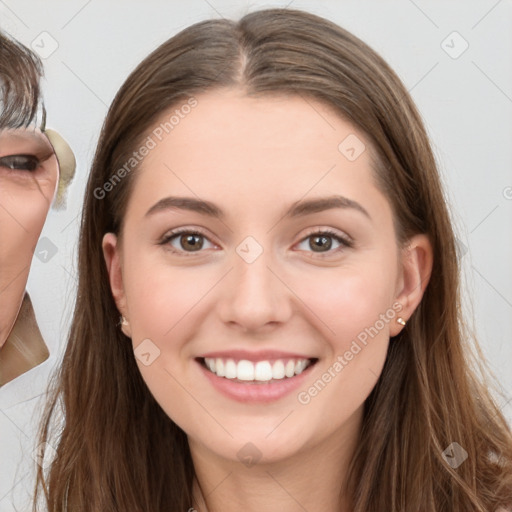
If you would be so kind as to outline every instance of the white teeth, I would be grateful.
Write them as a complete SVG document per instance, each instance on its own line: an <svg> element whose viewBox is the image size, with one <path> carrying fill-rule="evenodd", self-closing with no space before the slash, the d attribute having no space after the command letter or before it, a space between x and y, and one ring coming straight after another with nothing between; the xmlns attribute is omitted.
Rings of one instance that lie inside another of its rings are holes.
<svg viewBox="0 0 512 512"><path fill-rule="evenodd" d="M267 382L273 379L279 380L301 374L310 363L310 360L305 359L297 360L277 360L272 363L269 361L260 361L255 363L248 360L241 360L237 363L232 359L225 360L221 358L204 358L205 364L210 371L220 377L224 377L230 379L236 379L244 381L254 381Z"/></svg>
<svg viewBox="0 0 512 512"><path fill-rule="evenodd" d="M231 359L228 359L225 365L225 377L229 379L233 379L237 378L237 366L235 362Z"/></svg>
<svg viewBox="0 0 512 512"><path fill-rule="evenodd" d="M211 370L212 372L217 374L217 376L222 377L226 376L225 375L225 366L223 360L219 358L218 357L215 361L215 365L216 369L215 370ZM209 360L209 358L205 358L205 362Z"/></svg>
<svg viewBox="0 0 512 512"><path fill-rule="evenodd" d="M299 360L295 365L295 374L298 375L303 372L306 366L307 362L306 360Z"/></svg>
<svg viewBox="0 0 512 512"><path fill-rule="evenodd" d="M216 360L214 359L208 359L207 363L205 359L205 361L209 369L214 373L216 372Z"/></svg>
<svg viewBox="0 0 512 512"><path fill-rule="evenodd" d="M285 369L283 361L279 360L277 361L276 361L272 367L272 378L275 379L283 379L285 376Z"/></svg>
<svg viewBox="0 0 512 512"><path fill-rule="evenodd" d="M251 362L246 360L242 360L238 362L237 369L237 377L239 380L250 381L254 380L255 371L254 364Z"/></svg>
<svg viewBox="0 0 512 512"><path fill-rule="evenodd" d="M294 376L295 372L295 364L293 360L289 360L286 365L285 370L285 376L289 378Z"/></svg>
<svg viewBox="0 0 512 512"><path fill-rule="evenodd" d="M269 361L261 361L256 363L255 370L255 380L262 381L268 381L272 379L272 367Z"/></svg>

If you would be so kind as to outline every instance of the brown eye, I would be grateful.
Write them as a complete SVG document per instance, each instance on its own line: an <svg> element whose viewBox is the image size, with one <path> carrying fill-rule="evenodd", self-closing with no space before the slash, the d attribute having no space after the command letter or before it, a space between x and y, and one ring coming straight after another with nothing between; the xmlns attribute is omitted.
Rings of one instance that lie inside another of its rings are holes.
<svg viewBox="0 0 512 512"><path fill-rule="evenodd" d="M40 164L39 159L32 155L12 155L8 156L0 157L0 167L7 168L11 170L18 170L32 172L36 170Z"/></svg>
<svg viewBox="0 0 512 512"><path fill-rule="evenodd" d="M160 243L169 248L171 252L185 256L192 255L195 253L203 253L205 248L207 249L213 247L214 245L207 237L204 233L194 230L181 229L183 230L176 230L168 233ZM207 247L209 243L211 247Z"/></svg>
<svg viewBox="0 0 512 512"><path fill-rule="evenodd" d="M325 251L329 250L332 246L332 236L318 235L314 235L316 236L310 237L310 241L309 245L313 250L318 249L321 251Z"/></svg>
<svg viewBox="0 0 512 512"><path fill-rule="evenodd" d="M342 236L333 231L327 229L327 230L318 231L310 233L306 238L302 240L300 244L305 244L308 246L302 249L316 255L318 257L328 256L339 252L345 249L353 247L353 242L348 237Z"/></svg>
<svg viewBox="0 0 512 512"><path fill-rule="evenodd" d="M189 250L196 251L202 248L203 244L202 235L196 234L190 233L192 234L181 234L178 239L179 239L181 246L185 249Z"/></svg>

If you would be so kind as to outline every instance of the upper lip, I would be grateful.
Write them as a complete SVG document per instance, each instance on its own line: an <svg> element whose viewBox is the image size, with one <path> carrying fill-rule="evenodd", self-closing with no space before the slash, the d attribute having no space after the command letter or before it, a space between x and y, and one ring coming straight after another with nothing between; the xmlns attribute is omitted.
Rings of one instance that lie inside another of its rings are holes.
<svg viewBox="0 0 512 512"><path fill-rule="evenodd" d="M281 359L285 360L292 359L314 359L316 358L302 354L271 350L264 350L256 352L253 352L245 350L232 350L228 351L221 351L209 352L198 357L201 358L215 358L239 360L248 360L254 362L268 360L276 360Z"/></svg>

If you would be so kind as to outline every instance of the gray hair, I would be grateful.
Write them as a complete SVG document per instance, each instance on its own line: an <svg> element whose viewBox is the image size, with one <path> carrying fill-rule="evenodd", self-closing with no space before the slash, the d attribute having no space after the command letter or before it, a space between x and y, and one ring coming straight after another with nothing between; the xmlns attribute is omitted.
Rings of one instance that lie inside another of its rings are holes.
<svg viewBox="0 0 512 512"><path fill-rule="evenodd" d="M0 31L0 129L9 128L13 129L27 127L41 118L43 131L46 115L44 106L42 102L39 80L43 75L43 66L38 56L27 47Z"/></svg>

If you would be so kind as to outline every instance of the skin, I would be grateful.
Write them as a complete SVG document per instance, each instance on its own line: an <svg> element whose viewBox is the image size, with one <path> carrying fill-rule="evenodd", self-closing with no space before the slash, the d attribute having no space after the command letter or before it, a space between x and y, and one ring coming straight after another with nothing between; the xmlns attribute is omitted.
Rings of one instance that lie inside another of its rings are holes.
<svg viewBox="0 0 512 512"><path fill-rule="evenodd" d="M368 150L351 163L337 148L349 133L368 144L363 135L321 103L296 97L248 98L238 88L207 93L197 97L198 105L146 157L138 169L119 240L110 232L103 237L103 248L113 294L120 312L128 319L123 328L135 347L148 338L161 352L148 367L137 360L143 378L162 408L187 434L197 476L195 509L200 511L271 510L347 510L345 494L338 495L360 430L364 402L382 371L390 338L403 328L394 317L328 385L306 405L298 403L296 391L269 404L239 403L220 394L206 379L194 358L215 350L281 350L319 358L301 389L308 389L348 349L355 337L397 302L403 307L399 315L407 320L421 300L432 265L432 249L426 236L417 234L403 251L396 244L390 204L374 184ZM371 218L352 208L335 208L292 219L282 217L292 202L333 195L333 191L360 203ZM146 216L152 206L166 196L183 196L212 201L226 213L223 221L192 211L167 208ZM194 252L183 237L159 244L169 231L182 227L204 231L203 248ZM311 235L327 228L355 241L350 249L331 239L331 249L319 249ZM235 250L248 235L255 238L264 252L250 265ZM262 453L258 463L246 468L236 454L249 441Z"/></svg>
<svg viewBox="0 0 512 512"><path fill-rule="evenodd" d="M34 250L41 232L56 191L59 173L57 159L53 149L47 138L39 129L29 128L21 130L0 130L0 319L0 348L4 345L17 317L24 294Z"/></svg>

